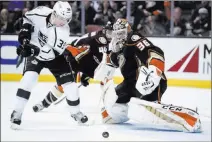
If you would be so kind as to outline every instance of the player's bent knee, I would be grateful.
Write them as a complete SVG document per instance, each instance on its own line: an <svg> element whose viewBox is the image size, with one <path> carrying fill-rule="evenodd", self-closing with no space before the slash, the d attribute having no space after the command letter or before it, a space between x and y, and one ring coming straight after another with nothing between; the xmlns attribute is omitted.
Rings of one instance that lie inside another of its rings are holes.
<svg viewBox="0 0 212 142"><path fill-rule="evenodd" d="M38 76L39 76L37 72L29 71L27 71L22 78L20 82L20 87L18 88L20 88L27 91L31 92L32 89L37 82L38 78Z"/></svg>
<svg viewBox="0 0 212 142"><path fill-rule="evenodd" d="M79 99L79 95L78 88L77 84L74 82L69 82L71 83L67 83L62 85L64 92L66 95L67 99L71 101L75 101Z"/></svg>
<svg viewBox="0 0 212 142"><path fill-rule="evenodd" d="M57 98L61 98L59 97L63 96L63 92L64 94L62 86L60 86L54 85L51 89L51 93Z"/></svg>

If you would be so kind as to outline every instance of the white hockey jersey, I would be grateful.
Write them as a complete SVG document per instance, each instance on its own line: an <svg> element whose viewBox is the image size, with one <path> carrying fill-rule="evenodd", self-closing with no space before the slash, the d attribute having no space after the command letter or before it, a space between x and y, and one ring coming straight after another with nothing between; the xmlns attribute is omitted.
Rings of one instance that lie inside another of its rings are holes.
<svg viewBox="0 0 212 142"><path fill-rule="evenodd" d="M38 56L36 56L37 59L43 61L47 61L52 60L58 55L62 54L66 47L66 43L69 37L69 28L68 24L62 27L56 27L52 25L49 21L50 17L50 15L53 11L53 9L47 8L49 7L40 6L38 7L25 13L24 19L23 23L30 23L33 27L34 25L33 31L31 34L31 38L30 43L40 48L40 52Z"/></svg>

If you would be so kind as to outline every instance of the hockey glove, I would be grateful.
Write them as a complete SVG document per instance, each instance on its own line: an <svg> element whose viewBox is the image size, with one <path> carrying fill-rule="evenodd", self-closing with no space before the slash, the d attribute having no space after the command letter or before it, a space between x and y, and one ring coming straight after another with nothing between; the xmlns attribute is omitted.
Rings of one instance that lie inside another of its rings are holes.
<svg viewBox="0 0 212 142"><path fill-rule="evenodd" d="M71 53L71 52L66 49L63 54L67 62L71 62L70 63L74 61L75 59Z"/></svg>
<svg viewBox="0 0 212 142"><path fill-rule="evenodd" d="M23 39L22 41L22 45L19 46L16 50L17 55L20 56L22 51L23 51L24 45L29 44L29 40L27 39Z"/></svg>
<svg viewBox="0 0 212 142"><path fill-rule="evenodd" d="M34 27L30 24L26 23L22 25L22 30L21 28L20 32L18 36L18 40L20 44L21 43L23 45L26 39L29 41L31 40L31 34L34 30Z"/></svg>
<svg viewBox="0 0 212 142"><path fill-rule="evenodd" d="M89 85L89 82L88 82L90 78L91 77L86 76L88 75L82 74L81 80L81 84L86 87L87 86Z"/></svg>
<svg viewBox="0 0 212 142"><path fill-rule="evenodd" d="M21 45L17 48L16 53L19 55L23 56L23 57L36 56L39 54L40 50L38 47L31 44L24 44L26 45Z"/></svg>

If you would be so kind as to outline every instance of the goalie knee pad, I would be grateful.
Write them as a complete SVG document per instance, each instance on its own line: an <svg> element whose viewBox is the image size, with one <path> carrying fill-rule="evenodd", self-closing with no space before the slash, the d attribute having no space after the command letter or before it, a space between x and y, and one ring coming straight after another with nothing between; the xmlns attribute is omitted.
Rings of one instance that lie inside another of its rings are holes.
<svg viewBox="0 0 212 142"><path fill-rule="evenodd" d="M104 91L103 96L103 102L105 107L102 111L103 122L106 123L122 123L127 121L128 119L127 114L128 106L126 104L122 104L116 103L116 101L118 97L115 90L113 80L109 80L104 86L103 91Z"/></svg>
<svg viewBox="0 0 212 142"><path fill-rule="evenodd" d="M116 68L110 66L105 63L102 62L102 64L101 62L95 70L94 75L94 79L97 80L102 81L104 83L108 82L106 81L112 79L114 73Z"/></svg>
<svg viewBox="0 0 212 142"><path fill-rule="evenodd" d="M128 106L127 104L123 104L115 103L112 107L111 106L109 110L108 108L108 113L112 119L113 119L114 123L123 123L129 120L127 113L128 115Z"/></svg>

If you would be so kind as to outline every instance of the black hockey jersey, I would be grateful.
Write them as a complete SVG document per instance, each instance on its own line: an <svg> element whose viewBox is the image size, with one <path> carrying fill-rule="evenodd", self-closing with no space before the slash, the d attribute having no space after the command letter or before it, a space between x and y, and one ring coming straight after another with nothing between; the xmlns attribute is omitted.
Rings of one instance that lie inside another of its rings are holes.
<svg viewBox="0 0 212 142"><path fill-rule="evenodd" d="M88 54L92 56L98 61L96 62L101 62L103 54L108 52L108 46L109 42L106 37L105 34L102 33L102 31L97 31L99 32L94 32L86 34L79 38L71 42L70 45L74 46L69 48L76 60L78 61L83 57ZM78 52L77 53L72 50L71 48L77 48L78 50Z"/></svg>
<svg viewBox="0 0 212 142"><path fill-rule="evenodd" d="M92 78L94 76L94 72L96 68L100 63L101 62L103 57L103 53L107 53L108 51L108 46L109 42L105 36L102 32L103 31L98 31L100 32L95 32L89 33L69 43L71 44L66 49L70 52L74 58L71 62L73 69L78 72L79 71L87 75Z"/></svg>
<svg viewBox="0 0 212 142"><path fill-rule="evenodd" d="M128 36L121 51L117 53L111 53L110 55L111 63L115 66L120 67L121 72L123 76L126 81L130 81L131 83L135 84L138 76L138 69L141 65L145 65L147 67L152 64L153 65L160 69L163 74L164 68L164 61L165 61L163 52L160 48L156 46L150 41L146 38L140 34L132 31L133 32L128 33Z"/></svg>

